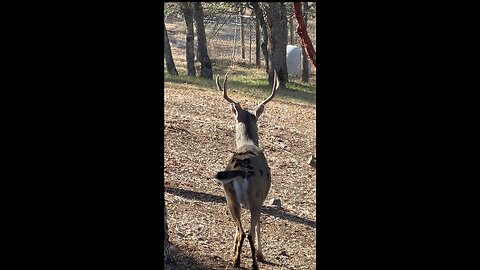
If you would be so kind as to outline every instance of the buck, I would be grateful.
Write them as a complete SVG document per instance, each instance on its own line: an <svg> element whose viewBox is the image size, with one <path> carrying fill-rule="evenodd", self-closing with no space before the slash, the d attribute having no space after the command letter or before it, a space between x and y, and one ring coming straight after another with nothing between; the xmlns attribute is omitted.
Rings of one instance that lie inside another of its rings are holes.
<svg viewBox="0 0 480 270"><path fill-rule="evenodd" d="M215 177L218 182L222 183L228 207L231 215L236 226L236 232L234 242L234 267L239 267L242 246L245 238L245 234L241 222L241 205L250 210L251 218L250 229L248 233L253 263L251 268L259 270L257 261L264 261L261 245L260 214L271 185L271 177L270 170L265 156L259 146L259 140L257 122L258 119L264 111L265 106L275 95L279 87L277 74L275 72L274 77L274 82L271 95L252 110L251 111L241 108L240 104L228 97L226 84L227 80L227 74L225 77L222 88L219 83L218 74L216 78L216 83L218 90L222 91L224 97L231 105L232 112L235 114L236 124L236 150L229 162L224 171L218 172ZM257 249L255 252L254 238L255 240L255 227L257 235Z"/></svg>

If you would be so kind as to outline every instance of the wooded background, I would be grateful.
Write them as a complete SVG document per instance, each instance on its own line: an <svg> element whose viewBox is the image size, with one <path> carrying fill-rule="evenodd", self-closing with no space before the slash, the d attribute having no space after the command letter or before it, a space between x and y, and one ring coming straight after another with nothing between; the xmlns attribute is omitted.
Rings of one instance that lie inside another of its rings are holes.
<svg viewBox="0 0 480 270"><path fill-rule="evenodd" d="M239 62L254 63L256 68L264 68L269 75L270 86L273 79L273 69L278 72L282 86L286 84L289 75L286 70L285 45L295 45L302 48L303 58L302 70L302 82L308 82L312 73L316 73L315 67L308 69L308 60L297 33L297 27L298 23L295 15L293 2L285 3L239 2L191 4L187 3L165 3L164 16L169 28L165 27L166 31L175 31L185 24L187 29L182 39L165 37L172 49L183 50L187 61L187 74L194 77L196 73L194 62L198 60L201 64L200 77L211 78L210 74L211 60L220 61L229 61L233 64ZM312 45L316 49L316 2L302 2L302 9L303 16ZM166 48L167 67L171 74L176 74L168 60L168 48ZM194 19L194 14L199 14L197 19ZM206 76L201 74L207 72Z"/></svg>

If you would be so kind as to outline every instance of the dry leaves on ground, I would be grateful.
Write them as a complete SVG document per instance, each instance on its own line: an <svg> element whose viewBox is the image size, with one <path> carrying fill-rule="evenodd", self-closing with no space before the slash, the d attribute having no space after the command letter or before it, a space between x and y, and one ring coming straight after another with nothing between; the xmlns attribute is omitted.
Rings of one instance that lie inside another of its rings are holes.
<svg viewBox="0 0 480 270"><path fill-rule="evenodd" d="M222 188L213 178L214 174L223 169L235 148L235 134L234 119L228 104L219 92L202 90L190 85L165 83L165 100L164 140L165 151L165 201L167 209L171 243L179 250L174 257L177 264L176 269L233 269L232 251L235 226L228 212ZM315 107L274 100L267 105L264 113L258 121L259 128L260 146L264 151L272 171L272 186L261 215L262 247L267 262L258 264L261 269L316 269L316 170L306 163L311 154L315 155L316 133L315 129L316 113ZM244 243L241 266L247 269L251 268L251 256L248 244ZM246 99L250 108L260 101L239 96L232 92L231 97L238 100ZM249 224L250 220L248 210L242 208L242 224ZM272 198L280 198L282 207L266 206Z"/></svg>

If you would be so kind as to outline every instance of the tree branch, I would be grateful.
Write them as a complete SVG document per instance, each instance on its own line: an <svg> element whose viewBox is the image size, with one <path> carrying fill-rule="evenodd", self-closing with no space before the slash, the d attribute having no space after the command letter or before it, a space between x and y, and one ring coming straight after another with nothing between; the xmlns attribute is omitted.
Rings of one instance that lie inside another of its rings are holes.
<svg viewBox="0 0 480 270"><path fill-rule="evenodd" d="M297 33L300 37L300 40L303 47L304 47L308 58L312 63L316 68L316 53L314 49L311 41L308 35L304 19L303 18L301 7L301 2L295 2L294 4L295 16L297 20L298 24L297 29Z"/></svg>

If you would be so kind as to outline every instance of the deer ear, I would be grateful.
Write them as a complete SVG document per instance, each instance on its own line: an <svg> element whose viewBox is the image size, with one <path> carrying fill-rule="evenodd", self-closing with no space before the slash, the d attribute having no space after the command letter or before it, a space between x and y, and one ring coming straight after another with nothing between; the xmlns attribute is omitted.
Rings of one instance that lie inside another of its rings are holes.
<svg viewBox="0 0 480 270"><path fill-rule="evenodd" d="M255 115L257 119L261 116L260 115L264 112L264 106L265 105L261 104L256 107L254 113L255 111Z"/></svg>

